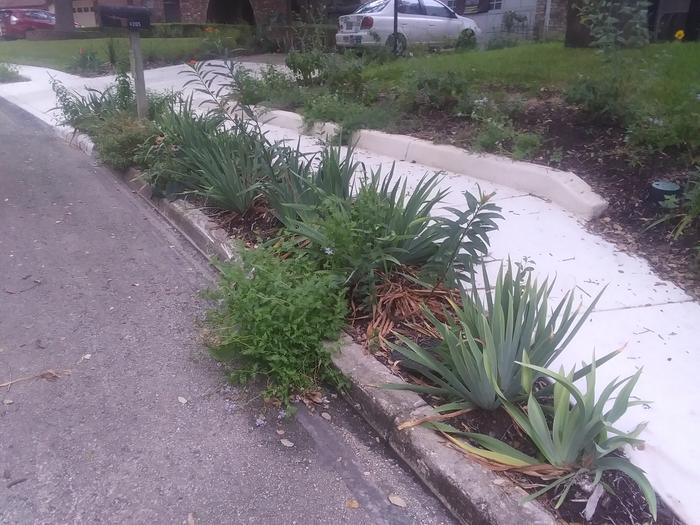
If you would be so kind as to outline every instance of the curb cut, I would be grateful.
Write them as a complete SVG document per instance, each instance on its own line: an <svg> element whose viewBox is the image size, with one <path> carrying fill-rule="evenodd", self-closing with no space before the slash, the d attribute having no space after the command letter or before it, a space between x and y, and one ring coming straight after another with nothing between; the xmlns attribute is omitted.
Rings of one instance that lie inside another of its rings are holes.
<svg viewBox="0 0 700 525"><path fill-rule="evenodd" d="M433 431L420 427L398 431L397 426L401 421L437 414L418 394L409 391L382 389L381 385L388 383L403 383L402 379L391 373L387 367L368 354L348 337L344 335L339 341L328 343L334 365L348 380L351 386L342 395L376 431L462 525L512 525L518 523L527 523L533 525L557 525L558 521L537 502L520 503L527 493L509 480L449 446ZM153 196L150 184L145 181L138 170L132 168L120 175L131 191L147 201L199 251L208 258L216 257L224 261L236 259L236 253L229 240L227 233L191 203L180 199L171 201ZM87 137L67 129L56 128L56 134L70 144L91 156L93 150L92 141Z"/></svg>
<svg viewBox="0 0 700 525"><path fill-rule="evenodd" d="M430 141L403 135L390 134L374 130L358 130L352 136L350 142L360 148L372 153L388 156L400 161L413 162L462 175L495 183L528 193L555 203L564 209L588 221L599 216L607 209L608 202L599 195L582 179L574 173L492 154L478 154L453 146L436 144ZM257 105L255 109L263 123L293 130L300 134L329 138L339 134L341 127L333 122L317 123L310 127L305 124L302 116L293 112L269 109Z"/></svg>

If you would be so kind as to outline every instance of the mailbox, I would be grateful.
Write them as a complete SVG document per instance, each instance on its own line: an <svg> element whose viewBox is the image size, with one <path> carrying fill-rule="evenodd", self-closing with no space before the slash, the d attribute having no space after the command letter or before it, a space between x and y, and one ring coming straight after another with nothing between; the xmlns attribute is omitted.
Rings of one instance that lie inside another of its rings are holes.
<svg viewBox="0 0 700 525"><path fill-rule="evenodd" d="M100 27L112 27L129 29L131 31L137 31L150 28L150 11L148 8L135 6L122 6L100 5L97 8L97 16Z"/></svg>

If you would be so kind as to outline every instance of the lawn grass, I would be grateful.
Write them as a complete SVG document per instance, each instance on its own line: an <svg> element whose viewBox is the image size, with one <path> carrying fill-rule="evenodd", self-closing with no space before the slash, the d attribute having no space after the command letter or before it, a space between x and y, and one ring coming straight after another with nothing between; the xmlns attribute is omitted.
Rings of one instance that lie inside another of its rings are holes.
<svg viewBox="0 0 700 525"><path fill-rule="evenodd" d="M444 53L400 60L366 68L363 74L367 79L375 79L387 88L415 72L443 75L449 72L464 75L478 85L486 87L500 86L525 90L545 88L561 89L573 82L581 75L596 77L601 73L600 56L593 49L573 49L564 47L560 42L523 45L505 49L480 52ZM687 90L689 86L700 83L700 43L666 43L650 45L640 50L626 50L624 56L639 67L633 68L634 74L647 77L650 70L657 72L655 81L648 86L650 95L660 96L667 95L668 91Z"/></svg>
<svg viewBox="0 0 700 525"><path fill-rule="evenodd" d="M69 71L74 58L79 54L81 49L85 51L95 51L102 60L107 61L106 49L109 38L81 39L46 41L30 41L26 40L6 41L0 41L0 62L48 67L64 71ZM161 61L171 63L179 61L184 61L197 56L203 49L203 38L148 38L142 40L142 48L145 61ZM120 54L126 55L128 51L128 38L115 38Z"/></svg>

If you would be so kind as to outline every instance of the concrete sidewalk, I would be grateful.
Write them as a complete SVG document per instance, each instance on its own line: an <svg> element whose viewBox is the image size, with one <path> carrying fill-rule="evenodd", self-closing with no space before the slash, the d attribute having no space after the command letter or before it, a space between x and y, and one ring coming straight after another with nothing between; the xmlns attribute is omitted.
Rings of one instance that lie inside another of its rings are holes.
<svg viewBox="0 0 700 525"><path fill-rule="evenodd" d="M700 502L695 493L700 483L700 444L689 436L700 435L700 421L695 402L700 396L700 362L697 335L700 324L700 305L672 283L657 277L643 259L620 252L613 244L587 231L582 221L552 203L502 186L477 181L455 173L445 173L444 186L453 190L443 206L461 206L463 190L477 191L477 183L485 193L494 191L505 218L492 238L491 256L495 262L510 257L514 260L527 259L535 264L537 276L557 276L554 298L574 287L580 300L587 303L607 284L607 290L591 318L562 358L561 363L568 367L583 361L590 362L594 351L600 355L626 345L625 351L612 362L599 369L599 389L615 377L631 375L640 367L646 368L635 392L641 399L653 401L650 406L630 411L621 425L630 428L642 420L650 422L643 436L648 441L644 450L629 451L633 461L646 470L656 489L689 524L700 524ZM23 74L34 77L30 83L0 86L0 95L48 120L52 119L46 112L54 103L45 78L46 70L22 68ZM179 89L184 81L180 66L147 72L149 87ZM315 138L301 136L290 130L265 125L271 139L289 139L294 146L300 138L303 150L312 151L320 148ZM415 184L431 167L409 162L396 162L396 174ZM395 160L356 149L356 156L370 168L381 165L387 170ZM66 78L67 85L103 85L109 80ZM490 271L496 271L498 264L490 263Z"/></svg>
<svg viewBox="0 0 700 525"><path fill-rule="evenodd" d="M450 515L399 462L343 400L330 398L330 422L302 408L295 418L279 419L279 410L261 403L258 388L233 388L200 341L198 322L206 307L199 295L214 279L207 264L180 235L109 172L95 165L93 160L56 138L49 128L0 99L0 384L51 369L61 376L53 381L37 378L0 388L0 524L80 523L179 524L263 523L268 524L452 524ZM408 507L400 509L386 499L393 493L402 497ZM291 440L293 447L282 446L281 438ZM354 498L360 507L347 506Z"/></svg>

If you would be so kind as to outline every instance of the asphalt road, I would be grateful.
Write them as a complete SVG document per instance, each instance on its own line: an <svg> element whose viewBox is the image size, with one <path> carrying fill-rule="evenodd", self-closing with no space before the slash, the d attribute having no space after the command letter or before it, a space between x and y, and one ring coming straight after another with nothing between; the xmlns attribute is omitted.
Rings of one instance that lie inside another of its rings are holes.
<svg viewBox="0 0 700 525"><path fill-rule="evenodd" d="M278 409L261 404L256 387L232 388L201 342L200 323L207 306L199 295L216 277L186 241L114 176L79 151L54 138L49 128L0 99L0 384L25 377L33 378L0 388L0 524L148 523L364 524L453 523L444 509L411 475L341 399L330 398L331 423L302 408L294 418L278 420ZM390 504L387 498L392 493L404 498L406 509ZM295 446L284 448L279 439L289 439Z"/></svg>

